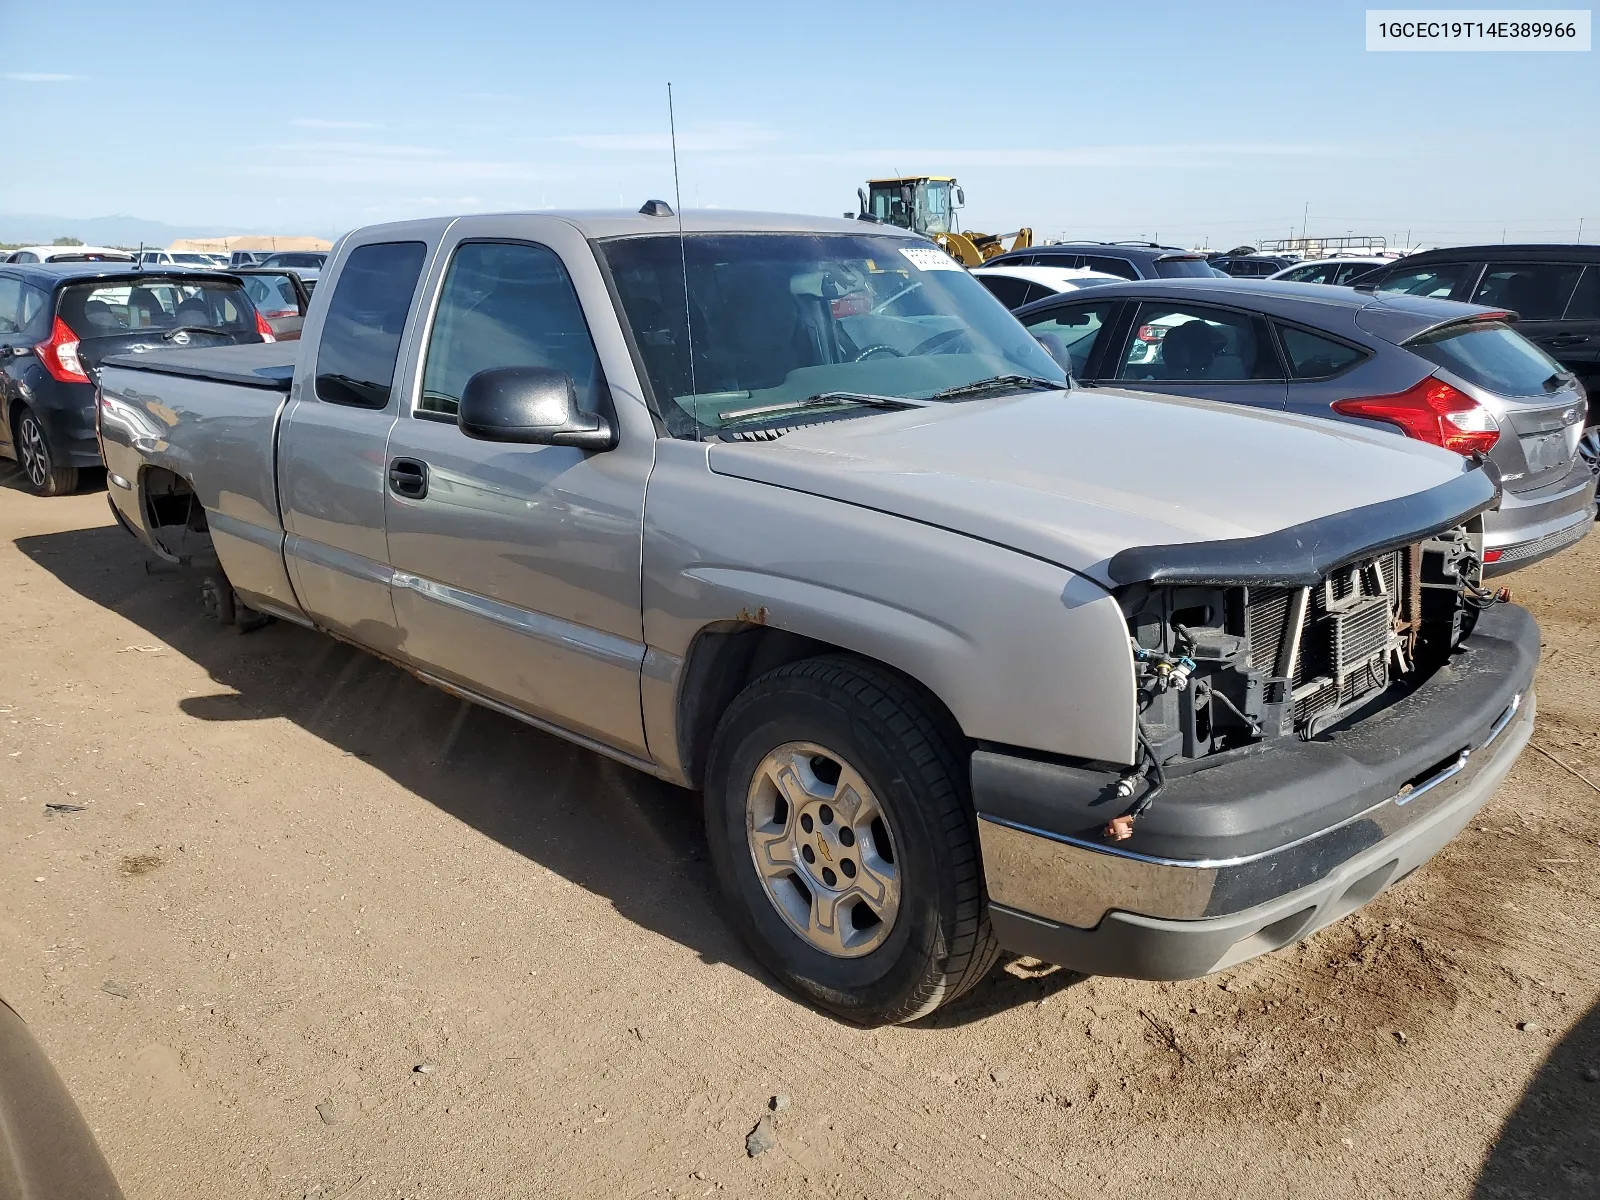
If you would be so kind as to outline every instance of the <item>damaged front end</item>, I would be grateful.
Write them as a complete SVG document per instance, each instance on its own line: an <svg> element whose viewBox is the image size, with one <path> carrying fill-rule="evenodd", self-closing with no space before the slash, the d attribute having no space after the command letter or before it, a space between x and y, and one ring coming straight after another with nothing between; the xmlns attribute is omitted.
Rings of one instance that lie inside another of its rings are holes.
<svg viewBox="0 0 1600 1200"><path fill-rule="evenodd" d="M1472 632L1478 612L1498 598L1482 589L1482 513L1498 497L1498 481L1479 469L1431 491L1258 538L1184 546L1138 548L1113 558L1110 568L1129 627L1138 686L1138 760L1117 783L1118 808L1104 831L1114 841L1132 836L1133 822L1155 802L1168 775L1190 771L1280 738L1308 740L1381 707L1425 682Z"/></svg>

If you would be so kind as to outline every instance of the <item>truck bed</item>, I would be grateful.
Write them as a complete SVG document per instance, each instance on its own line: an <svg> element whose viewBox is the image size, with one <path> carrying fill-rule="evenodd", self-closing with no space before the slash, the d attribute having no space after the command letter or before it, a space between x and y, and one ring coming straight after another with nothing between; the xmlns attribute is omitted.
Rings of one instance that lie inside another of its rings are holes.
<svg viewBox="0 0 1600 1200"><path fill-rule="evenodd" d="M117 354L106 358L102 365L284 392L289 392L299 347L296 343L269 343Z"/></svg>

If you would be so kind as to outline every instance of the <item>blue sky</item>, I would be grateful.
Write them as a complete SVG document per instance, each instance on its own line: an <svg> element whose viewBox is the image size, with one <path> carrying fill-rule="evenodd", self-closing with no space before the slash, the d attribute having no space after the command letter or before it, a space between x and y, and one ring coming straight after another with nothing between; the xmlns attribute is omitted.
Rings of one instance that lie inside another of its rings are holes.
<svg viewBox="0 0 1600 1200"><path fill-rule="evenodd" d="M966 225L993 231L1030 223L1037 236L1140 237L1221 246L1298 231L1308 200L1310 233L1380 233L1427 242L1542 240L1600 240L1600 167L1590 136L1600 104L1600 66L1593 53L1374 54L1364 51L1363 5L1331 3L944 4L609 3L604 5L334 0L196 6L0 0L0 101L13 146L0 186L0 213L126 214L185 225L331 234L361 223L443 212L628 205L673 192L664 84L675 84L684 204L833 214L849 208L866 177L905 171L957 174L967 194Z"/></svg>

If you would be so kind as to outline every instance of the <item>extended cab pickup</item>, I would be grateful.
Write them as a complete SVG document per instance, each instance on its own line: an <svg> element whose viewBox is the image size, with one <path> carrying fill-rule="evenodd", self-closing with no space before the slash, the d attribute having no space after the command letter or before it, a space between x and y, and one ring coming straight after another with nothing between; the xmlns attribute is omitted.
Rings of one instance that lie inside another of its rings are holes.
<svg viewBox="0 0 1600 1200"><path fill-rule="evenodd" d="M99 371L99 424L116 517L160 556L201 566L220 615L246 622L266 613L347 639L448 690L704 794L707 835L729 917L776 975L824 1008L858 1022L907 1021L962 993L1007 949L1092 972L1161 979L1199 976L1295 941L1361 905L1432 856L1485 804L1530 736L1539 633L1528 615L1480 588L1481 515L1499 495L1493 474L1452 454L1373 431L1180 398L1076 387L979 282L919 236L864 222L707 213L677 218L656 201L637 214L507 214L369 227L341 240L295 344L113 357Z"/></svg>

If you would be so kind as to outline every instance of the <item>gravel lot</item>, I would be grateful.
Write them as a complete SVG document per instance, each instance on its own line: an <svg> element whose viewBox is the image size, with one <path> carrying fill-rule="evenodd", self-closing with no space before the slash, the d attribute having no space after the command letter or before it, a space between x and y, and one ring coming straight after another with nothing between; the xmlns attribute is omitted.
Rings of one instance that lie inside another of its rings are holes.
<svg viewBox="0 0 1600 1200"><path fill-rule="evenodd" d="M1026 961L1008 963L973 995L921 1025L870 1032L842 1026L775 991L720 920L693 797L439 692L334 640L281 624L239 637L204 621L192 578L146 568L144 552L110 521L102 492L35 500L0 463L0 990L29 1022L71 1088L131 1200L153 1197L866 1196L1595 1197L1600 1183L1600 536L1509 581L1545 629L1536 741L1478 822L1417 876L1304 945L1213 979L1172 985L1084 978ZM774 1149L750 1158L745 1139L778 1095Z"/></svg>

